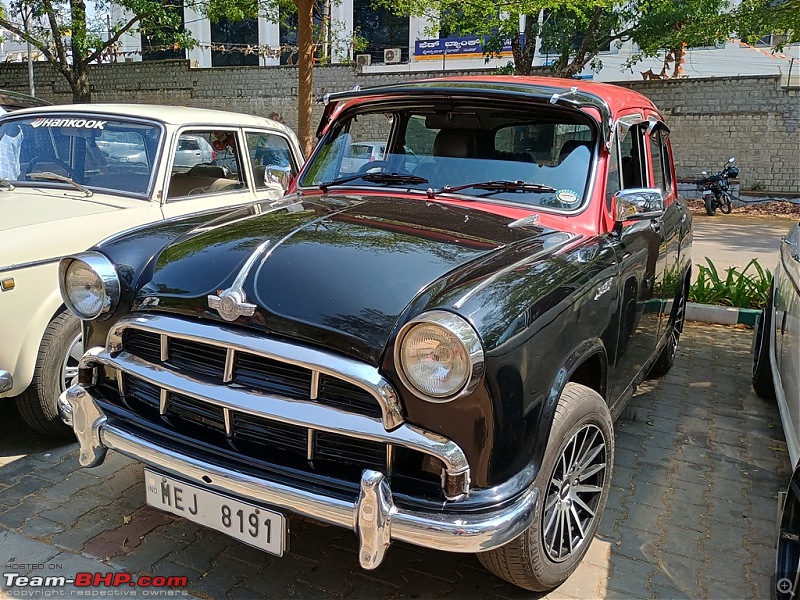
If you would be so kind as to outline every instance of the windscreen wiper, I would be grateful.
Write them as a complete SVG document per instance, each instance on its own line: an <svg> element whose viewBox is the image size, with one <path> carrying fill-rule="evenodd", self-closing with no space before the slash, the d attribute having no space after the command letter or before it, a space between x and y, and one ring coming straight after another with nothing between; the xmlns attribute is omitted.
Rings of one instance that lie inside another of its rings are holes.
<svg viewBox="0 0 800 600"><path fill-rule="evenodd" d="M356 174L343 177L319 184L319 188L326 193L329 187L340 185L359 179L373 183L396 183L419 184L428 183L427 179L415 175L395 173L365 173L361 174Z"/></svg>
<svg viewBox="0 0 800 600"><path fill-rule="evenodd" d="M94 196L92 191L69 177L48 171L49 172L39 172L26 174L28 179L37 180L48 180L65 182L71 185L89 197Z"/></svg>
<svg viewBox="0 0 800 600"><path fill-rule="evenodd" d="M487 190L493 193L504 192L521 192L544 193L552 193L557 191L556 188L547 185L522 181L497 180L484 181L455 186L446 185L438 190L428 190L428 197L433 198L436 194L457 192L465 189L472 188Z"/></svg>

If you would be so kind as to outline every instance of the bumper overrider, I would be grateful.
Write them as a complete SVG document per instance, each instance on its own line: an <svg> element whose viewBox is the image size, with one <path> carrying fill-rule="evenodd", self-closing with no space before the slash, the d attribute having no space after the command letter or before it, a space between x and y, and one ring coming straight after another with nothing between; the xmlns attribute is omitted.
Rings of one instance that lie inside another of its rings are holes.
<svg viewBox="0 0 800 600"><path fill-rule="evenodd" d="M325 523L353 530L359 537L359 561L362 568L373 569L380 565L392 540L399 540L424 547L452 552L477 553L500 547L523 533L529 526L538 511L539 493L532 485L510 502L506 502L499 508L486 508L478 511L448 510L448 506L457 507L459 501L445 502L441 511L408 510L395 505L390 485L384 473L370 469L362 470L358 499L353 502L246 474L166 448L128 429L117 419L109 420L93 394L92 386L79 383L63 393L58 402L62 419L73 428L80 446L79 461L84 468L102 465L108 449L112 449L166 474L172 475L203 488L259 504L280 509ZM114 362L101 347L88 352L81 362L81 369L85 374L96 365ZM391 432L393 436L402 436L405 428L409 439L419 438L420 431L405 424ZM458 447L448 440L450 447Z"/></svg>

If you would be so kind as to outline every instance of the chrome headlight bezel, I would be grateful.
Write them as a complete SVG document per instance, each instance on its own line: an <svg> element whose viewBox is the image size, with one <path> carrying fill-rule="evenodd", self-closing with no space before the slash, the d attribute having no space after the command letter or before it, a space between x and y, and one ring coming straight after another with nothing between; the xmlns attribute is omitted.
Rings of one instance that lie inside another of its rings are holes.
<svg viewBox="0 0 800 600"><path fill-rule="evenodd" d="M485 356L483 346L479 336L469 322L456 314L441 310L434 310L422 314L406 323L399 332L394 346L394 361L398 375L406 388L419 398L432 403L443 403L450 402L471 393L478 384L483 374L485 366ZM438 326L454 336L463 348L468 361L467 374L460 386L454 391L441 395L432 395L421 390L407 373L402 358L403 344L414 328L422 324Z"/></svg>
<svg viewBox="0 0 800 600"><path fill-rule="evenodd" d="M120 298L121 286L115 266L109 259L99 252L85 252L62 258L59 264L59 287L63 301L70 311L82 320L93 320L110 313L117 307ZM77 309L73 302L66 284L66 277L70 268L77 263L81 263L95 274L102 287L103 292L100 309L92 314L85 313Z"/></svg>

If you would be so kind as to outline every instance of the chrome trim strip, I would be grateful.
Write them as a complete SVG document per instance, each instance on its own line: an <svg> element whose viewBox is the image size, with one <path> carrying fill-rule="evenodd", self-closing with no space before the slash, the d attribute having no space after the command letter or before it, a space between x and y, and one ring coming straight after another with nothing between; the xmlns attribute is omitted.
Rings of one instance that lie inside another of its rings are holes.
<svg viewBox="0 0 800 600"><path fill-rule="evenodd" d="M160 337L160 361L165 362L169 360L169 347L168 336L163 333Z"/></svg>
<svg viewBox="0 0 800 600"><path fill-rule="evenodd" d="M307 429L307 460L312 462L314 454L315 439L316 431L313 429Z"/></svg>
<svg viewBox="0 0 800 600"><path fill-rule="evenodd" d="M231 413L229 409L223 409L223 414L226 436L230 438L233 434Z"/></svg>
<svg viewBox="0 0 800 600"><path fill-rule="evenodd" d="M122 331L127 328L135 328L157 334L166 334L172 337L189 340L252 354L326 374L341 379L368 391L375 399L381 408L384 427L388 431L400 426L405 421L398 396L390 383L373 367L364 363L319 350L267 338L261 333L229 328L225 326L207 323L199 324L168 316L150 314L126 316L119 320L109 332L106 346L110 352L115 352L122 348Z"/></svg>
<svg viewBox="0 0 800 600"><path fill-rule="evenodd" d="M81 361L80 368L88 368L94 365L104 365L141 379L155 386L223 408L273 420L292 425L385 443L399 444L432 456L444 463L447 476L456 486L457 493L449 498L461 497L469 491L470 469L465 454L457 444L445 437L409 424L400 425L390 432L386 431L380 420L312 402L285 398L280 396L253 392L242 389L206 383L165 369L147 362L124 351L113 357L103 350L95 355L86 355Z"/></svg>
<svg viewBox="0 0 800 600"><path fill-rule="evenodd" d="M386 444L386 474L391 476L393 472L394 462L394 444Z"/></svg>
<svg viewBox="0 0 800 600"><path fill-rule="evenodd" d="M60 261L64 256L58 256L51 258L43 259L21 263L14 264L6 266L0 266L0 273L2 273L44 265Z"/></svg>
<svg viewBox="0 0 800 600"><path fill-rule="evenodd" d="M162 416L166 414L168 409L168 390L161 388L159 398L159 411Z"/></svg>
<svg viewBox="0 0 800 600"><path fill-rule="evenodd" d="M228 348L226 354L223 377L223 382L227 383L232 381L233 377L235 350L232 348Z"/></svg>
<svg viewBox="0 0 800 600"><path fill-rule="evenodd" d="M80 461L83 466L97 466L103 462L107 449L112 449L152 467L210 490L228 494L254 502L288 510L296 514L355 531L360 538L359 561L364 568L376 568L390 540L399 540L425 547L453 552L473 553L487 551L504 545L524 532L530 525L538 511L540 500L537 489L531 486L507 507L479 513L448 513L446 503L441 511L429 512L404 510L393 505L391 487L380 472L369 470L362 472L359 500L355 503L278 483L257 478L163 448L109 423L88 391L77 384L64 393L74 415L74 428L80 444Z"/></svg>
<svg viewBox="0 0 800 600"><path fill-rule="evenodd" d="M318 397L319 391L319 383L320 375L319 371L313 370L311 378L310 399L315 401Z"/></svg>

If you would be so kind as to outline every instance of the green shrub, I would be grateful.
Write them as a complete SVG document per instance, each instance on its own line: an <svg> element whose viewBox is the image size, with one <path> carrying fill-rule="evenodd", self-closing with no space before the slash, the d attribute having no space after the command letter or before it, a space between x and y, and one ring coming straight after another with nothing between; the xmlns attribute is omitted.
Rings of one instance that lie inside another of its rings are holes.
<svg viewBox="0 0 800 600"><path fill-rule="evenodd" d="M699 271L697 279L690 288L689 300L696 303L723 305L741 308L763 308L766 304L768 291L772 281L772 274L759 265L756 259L751 260L740 272L737 267L728 267L723 278L710 259L706 257L707 266L697 265ZM752 266L754 273L748 274Z"/></svg>

